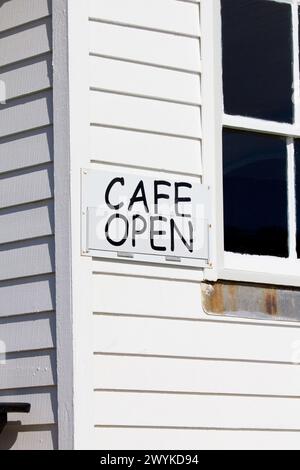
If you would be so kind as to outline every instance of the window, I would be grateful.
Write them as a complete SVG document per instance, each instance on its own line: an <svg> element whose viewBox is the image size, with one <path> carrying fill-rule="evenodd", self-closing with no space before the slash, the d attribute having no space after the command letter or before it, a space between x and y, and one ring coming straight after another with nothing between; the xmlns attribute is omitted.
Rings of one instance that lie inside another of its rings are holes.
<svg viewBox="0 0 300 470"><path fill-rule="evenodd" d="M224 200L225 250L245 254L277 256L287 258L288 254L287 175L287 152L285 139L281 137L241 131L225 129L223 135L223 164L224 186Z"/></svg>
<svg viewBox="0 0 300 470"><path fill-rule="evenodd" d="M295 139L294 143L295 147L296 170L296 191L297 211L297 254L299 259L300 257L300 139Z"/></svg>
<svg viewBox="0 0 300 470"><path fill-rule="evenodd" d="M224 103L225 113L232 115L239 115L275 121L292 123L294 119L293 98L293 75L292 14L291 5L267 0L222 0L223 63Z"/></svg>
<svg viewBox="0 0 300 470"><path fill-rule="evenodd" d="M300 2L296 0L220 0L222 36L223 102L223 153L224 271L235 270L294 276L300 276L300 98L299 41ZM248 281L257 279L249 277Z"/></svg>

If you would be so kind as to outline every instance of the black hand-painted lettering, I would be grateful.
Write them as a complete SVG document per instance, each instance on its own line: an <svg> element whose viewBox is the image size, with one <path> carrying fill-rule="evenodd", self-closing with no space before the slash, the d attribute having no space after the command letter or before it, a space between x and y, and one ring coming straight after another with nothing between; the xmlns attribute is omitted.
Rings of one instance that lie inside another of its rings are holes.
<svg viewBox="0 0 300 470"><path fill-rule="evenodd" d="M130 203L128 209L130 212L136 203L143 202L146 212L148 213L150 212L149 209L148 205L147 200L144 183L143 181L140 181L130 201ZM139 197L139 193L141 194Z"/></svg>
<svg viewBox="0 0 300 470"><path fill-rule="evenodd" d="M111 204L110 199L109 200L111 190L115 184L120 183L123 187L125 184L124 178L116 178L112 180L110 184L109 184L105 193L105 201L108 207L113 210L117 210L121 209L124 205L124 203L123 202L115 205Z"/></svg>
<svg viewBox="0 0 300 470"><path fill-rule="evenodd" d="M156 230L155 227L156 222L166 222L169 220L165 217L159 216L154 216L150 218L150 236L151 248L156 251L164 252L168 250L167 249L166 247L159 246L161 247L155 245L155 242L154 237L159 236L164 236L166 235L166 231L160 230Z"/></svg>
<svg viewBox="0 0 300 470"><path fill-rule="evenodd" d="M174 252L175 250L175 236L176 232L177 234L190 253L193 253L194 249L194 230L193 225L191 221L189 221L189 234L190 232L189 242L186 240L173 219L171 219L171 251Z"/></svg>
<svg viewBox="0 0 300 470"><path fill-rule="evenodd" d="M105 228L105 233L107 241L112 245L116 247L119 247L123 245L127 241L129 234L129 223L126 217L120 214L113 214L108 220L106 225ZM124 221L125 225L125 229L123 238L119 241L113 240L110 236L109 232L110 226L114 219L120 219Z"/></svg>
<svg viewBox="0 0 300 470"><path fill-rule="evenodd" d="M163 199L166 200L170 199L170 198L169 194L159 192L159 187L162 186L171 187L171 183L167 181L161 180L156 180L158 181L154 181L154 199L155 213L158 214L158 206L159 200Z"/></svg>
<svg viewBox="0 0 300 470"><path fill-rule="evenodd" d="M182 217L190 218L192 214L187 214L179 213L179 203L190 203L191 201L191 197L180 197L179 192L181 188L185 188L192 189L192 184L183 182L178 182L180 183L175 183L175 212L177 216Z"/></svg>
<svg viewBox="0 0 300 470"><path fill-rule="evenodd" d="M132 244L134 248L136 245L136 237L137 235L141 235L145 233L147 228L147 224L146 220L143 216L139 215L134 215L133 218L132 237ZM142 227L138 228L138 221L141 221L142 223Z"/></svg>

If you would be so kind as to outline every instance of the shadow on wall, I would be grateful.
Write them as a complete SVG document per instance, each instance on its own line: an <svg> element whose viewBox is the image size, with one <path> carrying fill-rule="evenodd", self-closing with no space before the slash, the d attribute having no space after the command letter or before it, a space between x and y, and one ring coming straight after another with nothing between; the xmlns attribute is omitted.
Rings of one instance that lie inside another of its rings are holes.
<svg viewBox="0 0 300 470"><path fill-rule="evenodd" d="M14 415L12 414L8 415L8 423L0 435L0 450L45 450L53 448L57 449L58 442L57 433L57 426L54 424L41 424L41 422L50 423L57 423L57 409L58 409L56 388L49 382L56 383L56 357L55 350L39 351L33 353L29 352L21 354L23 358L30 359L34 353L34 358L41 358L49 356L50 364L49 370L53 371L53 378L49 378L48 386L33 387L24 389L13 389L0 391L0 402L16 401L22 403L26 402L31 403L32 408L27 420L24 425L24 421L13 421ZM49 321L54 345L56 342L55 337L56 333L53 313L41 313L40 318L49 318ZM7 356L7 363L8 369L10 360L14 361L19 358L21 353L9 353ZM28 375L36 373L36 367L32 365L33 369L28 369ZM5 368L7 366L0 366Z"/></svg>
<svg viewBox="0 0 300 470"><path fill-rule="evenodd" d="M52 9L52 0L47 0L48 8L50 12ZM14 1L12 0L0 0L0 8L6 3L10 1Z"/></svg>
<svg viewBox="0 0 300 470"><path fill-rule="evenodd" d="M51 424L42 425L41 422L50 423L57 421L57 398L55 386L30 387L26 382L19 384L24 388L16 390L2 391L0 381L0 400L8 396L22 402L24 397L37 411L39 406L46 407L45 402L49 407L42 412L48 415L35 420L34 415L31 422L40 421L37 425L22 425L22 422L11 420L0 435L0 450L21 449L43 449L52 446L57 449L57 433L56 426ZM53 157L53 137L51 125L34 130L25 126L21 133L7 136L3 135L0 140L0 145L9 142L19 139L28 135L32 138L45 134L49 150ZM0 108L13 108L17 104L27 103L44 97L46 101L50 122L52 121L52 96L50 92L41 90L37 92L8 102ZM17 245L24 248L47 244L49 252L49 258L54 272L55 260L54 245L52 240L44 239L20 241ZM49 319L49 326L55 345L55 317L52 312L26 312L26 316L22 315L22 322L31 321L34 314L41 318ZM50 54L46 53L36 57L25 59L27 64L47 59L48 73L52 84L52 66ZM26 278L1 281L1 287L11 286L33 282L31 277ZM31 172L35 174L34 164L27 169L24 162L24 168L10 166L8 171L13 172L17 170L19 175ZM46 24L49 41L51 45L52 32L50 21L42 17L34 23ZM4 65L0 70L2 72L21 69L23 62ZM56 383L55 373L56 369L55 353L51 351L51 369L53 373L53 383ZM50 186L53 191L53 171L51 167L46 166ZM53 306L55 306L55 285L51 282L49 289ZM19 324L14 315L11 320L7 317L1 319L1 322L10 323L15 323L17 328ZM14 34L14 28L0 33L0 39ZM2 7L10 1L12 9L14 0L0 0L0 16ZM53 212L49 204L49 219L54 232ZM39 356L38 352L31 352L23 351L22 356L30 355ZM26 24L16 27L21 31L31 26ZM9 207L6 212L17 212L19 208ZM51 11L52 0L47 0L49 11ZM48 398L41 401L41 406L39 400L41 396ZM0 178L0 182L7 177L3 174ZM48 350L39 354L49 354ZM3 246L3 251L7 250L7 246ZM44 280L43 276L35 280ZM34 304L34 298L29 303ZM14 358L12 353L9 358Z"/></svg>
<svg viewBox="0 0 300 470"><path fill-rule="evenodd" d="M0 450L8 450L12 449L15 444L17 440L21 424L21 422L10 422L4 429L0 436ZM3 3L2 1L1 4Z"/></svg>
<svg viewBox="0 0 300 470"><path fill-rule="evenodd" d="M0 401L8 401L7 396L17 402L31 402L32 408L25 425L23 421L13 421L13 415L8 415L8 423L0 435L0 450L46 450L57 449L58 444L57 427L55 424L40 424L42 423L33 424L37 421L41 421L45 420L46 423L57 423L57 396L55 387L51 386L45 387L41 387L4 391L0 393ZM50 367L52 371L56 370L56 355L53 350L50 359L51 365ZM19 353L10 353L8 361L19 357ZM42 357L49 354L49 352L38 352L34 355ZM51 327L53 338L55 338L54 323ZM21 355L30 359L31 353L25 353ZM56 374L54 373L53 381L56 382ZM5 394L5 398L1 398L1 394ZM43 314L46 318L48 314Z"/></svg>
<svg viewBox="0 0 300 470"><path fill-rule="evenodd" d="M0 9L1 7L1 6L9 1L13 1L11 0L0 0ZM50 12L51 10L50 11L51 7L52 0L47 0L48 5L49 9Z"/></svg>
<svg viewBox="0 0 300 470"><path fill-rule="evenodd" d="M54 426L35 426L34 429L30 427L20 427L21 423L19 422L10 422L4 430L0 437L0 450L21 450L26 448L32 450L41 450L49 448L49 440L53 443L54 448L57 448L57 434L56 430ZM34 433L39 433L39 438L36 440L32 440L30 434ZM30 441L32 443L30 446Z"/></svg>
<svg viewBox="0 0 300 470"><path fill-rule="evenodd" d="M52 33L51 26L50 24L46 24L47 31L47 35L49 39L49 43L52 44ZM53 76L52 69L52 60L48 61L48 75L50 79L50 80L52 84L52 74ZM5 3L13 1L14 0L0 0L0 15L1 13L1 8ZM48 10L50 13L52 10L52 0L47 0ZM36 60L40 60L39 56L37 59L36 58L32 58L32 63L36 62L34 61ZM18 65L13 64L12 68L17 69ZM52 112L52 108L49 108L49 113Z"/></svg>

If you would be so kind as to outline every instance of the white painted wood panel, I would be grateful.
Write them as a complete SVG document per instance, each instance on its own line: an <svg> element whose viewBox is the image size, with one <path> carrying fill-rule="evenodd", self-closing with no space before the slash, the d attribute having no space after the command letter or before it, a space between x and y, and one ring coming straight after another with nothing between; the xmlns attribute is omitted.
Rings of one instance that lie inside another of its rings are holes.
<svg viewBox="0 0 300 470"><path fill-rule="evenodd" d="M50 126L42 129L27 132L21 135L5 138L5 137L0 140L0 173L6 172L19 169L50 162L53 156L53 142L52 127Z"/></svg>
<svg viewBox="0 0 300 470"><path fill-rule="evenodd" d="M93 308L95 313L110 313L134 315L143 315L169 317L190 318L200 319L203 312L201 300L201 285L196 283L181 282L153 279L147 279L140 277L112 276L106 275L95 275L93 278ZM151 293L145 303L145 292ZM114 294L118 291L118 295Z"/></svg>
<svg viewBox="0 0 300 470"><path fill-rule="evenodd" d="M1 14L0 17L0 31L4 31L11 28L24 24L37 19L45 17L51 14L51 4L52 0L1 0L0 3Z"/></svg>
<svg viewBox="0 0 300 470"><path fill-rule="evenodd" d="M111 425L171 427L254 429L293 430L299 431L300 414L299 399L282 398L284 399L272 398L265 399L261 398L204 396L139 393L118 393L96 392L94 402L94 421L96 425Z"/></svg>
<svg viewBox="0 0 300 470"><path fill-rule="evenodd" d="M48 52L51 48L51 18L43 20L33 26L21 29L17 31L10 31L9 33L0 35L0 44L1 50L0 63L0 67Z"/></svg>
<svg viewBox="0 0 300 470"><path fill-rule="evenodd" d="M295 345L300 338L300 328L291 328L280 326L271 327L262 325L242 324L215 320L199 321L191 321L128 317L94 316L94 352L142 354L181 357L225 359L282 362L292 363ZM148 301L150 296L146 296Z"/></svg>
<svg viewBox="0 0 300 470"><path fill-rule="evenodd" d="M52 116L53 112L52 103L52 94L49 90L48 92L41 93L28 98L22 98L5 106L0 107L1 116L0 127L0 137L3 137L40 127L46 126L52 123Z"/></svg>
<svg viewBox="0 0 300 470"><path fill-rule="evenodd" d="M40 237L46 236L54 234L54 206L53 201L48 201L45 203L32 204L27 206L22 206L19 208L7 209L0 212L0 244Z"/></svg>
<svg viewBox="0 0 300 470"><path fill-rule="evenodd" d="M94 19L108 21L141 27L190 35L200 36L200 20L199 9L198 5L170 0L135 0L89 0L89 16Z"/></svg>
<svg viewBox="0 0 300 470"><path fill-rule="evenodd" d="M90 22L90 49L91 53L104 56L124 59L151 64L185 70L199 72L201 66L200 53L200 44L199 39L185 37L169 34L155 32L126 27L94 22Z"/></svg>
<svg viewBox="0 0 300 470"><path fill-rule="evenodd" d="M52 349L55 345L55 315L52 313L45 313L41 314L33 314L26 317L21 317L6 319L0 319L0 340L5 343L7 353L14 352L30 351L46 349ZM25 382L23 386L27 385Z"/></svg>
<svg viewBox="0 0 300 470"><path fill-rule="evenodd" d="M97 89L119 92L158 99L176 101L199 105L201 104L201 86L199 74L194 74L144 65L92 56L90 58L90 86Z"/></svg>
<svg viewBox="0 0 300 470"><path fill-rule="evenodd" d="M55 385L56 381L55 372L55 358L56 352L55 350L45 353L37 353L29 355L22 354L10 356L7 358L6 363L1 365L1 378L0 389L5 390L11 389L24 388L25 384L29 388Z"/></svg>
<svg viewBox="0 0 300 470"><path fill-rule="evenodd" d="M51 87L52 79L52 70L51 57L49 54L47 58L43 57L42 60L31 59L17 68L15 64L7 69L5 69L5 72L0 73L0 79L6 84L6 98L7 100L43 90Z"/></svg>
<svg viewBox="0 0 300 470"><path fill-rule="evenodd" d="M2 433L0 443L0 450L10 450L14 451L31 450L57 450L57 427L53 425L40 427L27 427L17 426L13 424L9 424Z"/></svg>
<svg viewBox="0 0 300 470"><path fill-rule="evenodd" d="M93 91L90 94L90 120L92 124L113 126L150 131L163 134L169 134L197 138L201 138L201 113L199 107L139 98L124 96L116 94Z"/></svg>
<svg viewBox="0 0 300 470"><path fill-rule="evenodd" d="M189 139L172 137L161 135L138 132L95 126L91 126L90 131L90 156L91 160L101 162L152 169L162 171L167 171L191 175L202 175L202 164L201 141Z"/></svg>
<svg viewBox="0 0 300 470"><path fill-rule="evenodd" d="M54 387L42 387L29 390L24 389L20 390L4 391L0 391L0 402L16 402L31 403L31 412L28 414L14 414L8 417L11 423L15 423L19 422L24 426L42 425L49 424L54 424L56 421L56 414L57 404L56 391Z"/></svg>
<svg viewBox="0 0 300 470"><path fill-rule="evenodd" d="M155 429L119 429L115 428L109 429L105 429L97 428L95 435L95 442L98 450L130 450L134 449L139 450L194 450L276 450L300 450L300 432L262 432L254 431L250 432L228 431L211 431L189 430Z"/></svg>
<svg viewBox="0 0 300 470"><path fill-rule="evenodd" d="M12 175L14 176L4 177L0 178L0 201L1 208L5 208L13 206L52 198L53 194L53 170L52 166L49 166L41 168L17 172Z"/></svg>
<svg viewBox="0 0 300 470"><path fill-rule="evenodd" d="M141 264L124 263L116 264L115 262L107 260L101 260L94 258L92 264L92 272L95 274L107 274L114 275L112 274L127 276L150 278L166 280L182 281L195 282L200 283L203 279L203 272L198 269L184 268L178 269L165 265L157 266Z"/></svg>
<svg viewBox="0 0 300 470"><path fill-rule="evenodd" d="M179 359L172 359L145 357L116 356L96 355L94 359L94 385L95 389L174 392L187 393L228 394L300 397L300 365L259 364L221 361L214 361Z"/></svg>
<svg viewBox="0 0 300 470"><path fill-rule="evenodd" d="M54 238L45 238L43 239L38 239L27 242L22 242L18 244L10 245L3 245L3 248L0 248L0 281L44 274L48 274L54 272Z"/></svg>
<svg viewBox="0 0 300 470"><path fill-rule="evenodd" d="M3 282L0 283L0 296L1 300L0 305L0 317L5 317L21 315L25 314L52 311L55 309L55 280L53 275L48 276L44 276L26 280L15 280Z"/></svg>

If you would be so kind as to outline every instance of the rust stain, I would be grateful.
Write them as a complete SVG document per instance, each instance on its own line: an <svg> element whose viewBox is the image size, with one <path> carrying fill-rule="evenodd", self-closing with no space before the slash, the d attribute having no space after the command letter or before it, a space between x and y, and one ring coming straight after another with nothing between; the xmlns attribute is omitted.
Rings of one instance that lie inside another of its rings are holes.
<svg viewBox="0 0 300 470"><path fill-rule="evenodd" d="M207 282L201 284L203 308L207 314L217 315L234 314L234 316L241 314L244 318L247 314L250 318L252 313L256 318L266 319L266 315L278 319L286 318L290 320L297 317L297 311L300 312L300 289L291 288L276 286L269 286L265 284L244 283L229 281L220 281L213 283Z"/></svg>
<svg viewBox="0 0 300 470"><path fill-rule="evenodd" d="M264 293L264 297L265 303L266 313L270 315L275 316L278 314L278 295L276 290L274 289L266 289Z"/></svg>
<svg viewBox="0 0 300 470"><path fill-rule="evenodd" d="M204 307L207 313L220 314L224 314L224 300L223 285L219 283L209 285L205 284L202 290L204 299Z"/></svg>
<svg viewBox="0 0 300 470"><path fill-rule="evenodd" d="M226 287L228 288L228 292L229 304L227 309L225 310L233 312L237 312L237 286L234 284L230 284ZM225 289L225 286L224 287Z"/></svg>

